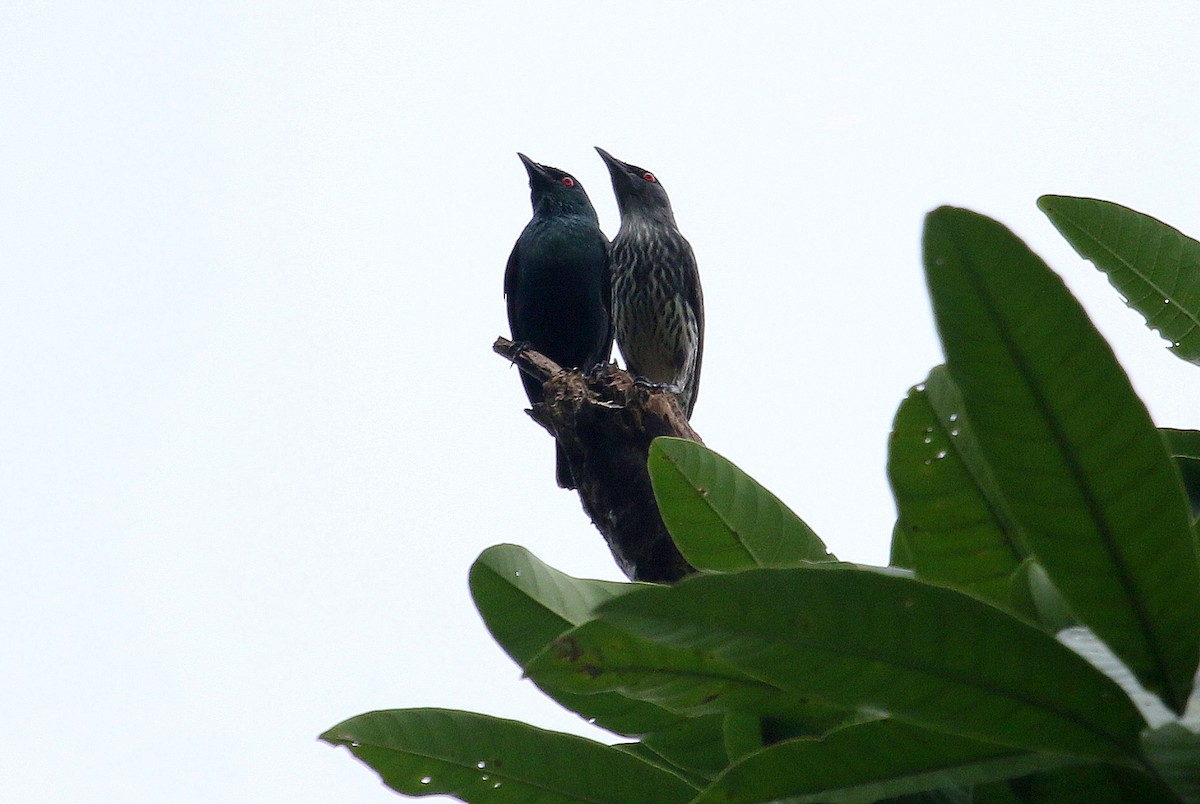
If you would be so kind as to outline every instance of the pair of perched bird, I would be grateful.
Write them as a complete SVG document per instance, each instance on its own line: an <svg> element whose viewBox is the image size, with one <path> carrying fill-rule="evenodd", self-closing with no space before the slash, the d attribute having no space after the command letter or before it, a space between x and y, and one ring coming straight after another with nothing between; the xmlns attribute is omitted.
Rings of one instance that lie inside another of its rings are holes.
<svg viewBox="0 0 1200 804"><path fill-rule="evenodd" d="M697 399L703 348L704 320L702 291L693 250L677 227L668 195L652 172L619 160L597 147L609 171L621 218L619 231L610 244L600 229L597 215L582 185L571 175L518 154L529 176L533 215L517 241L507 263L504 286L512 339L546 355L564 368L589 370L609 360L614 335L628 370L639 379L673 391L689 419ZM562 488L575 488L570 468L560 447L557 457L557 481ZM542 384L522 373L521 378L531 404L543 401Z"/></svg>

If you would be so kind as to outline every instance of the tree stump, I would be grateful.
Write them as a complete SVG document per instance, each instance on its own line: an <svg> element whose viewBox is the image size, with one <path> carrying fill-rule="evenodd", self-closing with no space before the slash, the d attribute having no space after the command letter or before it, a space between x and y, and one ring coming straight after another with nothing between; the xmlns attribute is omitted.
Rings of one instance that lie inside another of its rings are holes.
<svg viewBox="0 0 1200 804"><path fill-rule="evenodd" d="M538 351L522 348L505 338L498 338L493 349L516 364L520 370L542 382L546 398L526 412L556 439L565 452L584 511L605 539L619 567L632 581L673 582L695 571L678 552L660 516L647 470L647 456L651 441L657 436L671 436L703 443L690 426L673 393L637 383L629 373L610 363L590 373L564 369Z"/></svg>

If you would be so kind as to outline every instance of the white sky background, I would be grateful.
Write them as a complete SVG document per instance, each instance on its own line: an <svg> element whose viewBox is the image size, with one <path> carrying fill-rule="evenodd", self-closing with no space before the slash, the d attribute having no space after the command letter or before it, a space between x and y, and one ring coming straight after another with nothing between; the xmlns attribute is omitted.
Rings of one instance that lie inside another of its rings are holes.
<svg viewBox="0 0 1200 804"><path fill-rule="evenodd" d="M529 215L527 179L515 151L573 172L589 191L611 236L618 216L596 144L657 173L698 256L708 310L704 375L694 424L707 441L789 502L843 559L884 564L894 515L884 471L886 440L898 401L940 359L919 262L921 216L943 202L967 206L1005 221L1063 275L1109 338L1160 425L1200 427L1200 372L1173 358L1091 266L1079 260L1034 205L1043 192L1104 197L1150 213L1194 235L1200 232L1200 3L711 4L417 3L6 4L0 12L0 538L0 800L52 802L305 802L394 800L371 771L314 738L342 718L377 708L445 705L606 737L539 696L486 633L467 595L467 567L487 545L514 541L575 576L621 577L574 495L554 488L552 442L526 416L518 375L490 347L507 329L500 283L507 254Z"/></svg>

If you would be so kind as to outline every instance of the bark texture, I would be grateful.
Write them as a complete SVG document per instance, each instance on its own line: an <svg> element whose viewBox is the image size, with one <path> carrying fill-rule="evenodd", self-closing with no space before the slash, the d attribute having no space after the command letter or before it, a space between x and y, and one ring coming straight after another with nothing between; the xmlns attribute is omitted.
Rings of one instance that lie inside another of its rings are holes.
<svg viewBox="0 0 1200 804"><path fill-rule="evenodd" d="M518 365L520 370L544 384L545 398L529 411L532 418L557 439L566 454L582 506L605 539L620 569L632 580L670 583L694 571L675 547L660 516L647 470L649 444L657 436L670 436L702 442L691 427L674 394L634 382L633 376L610 363L594 373L566 371L542 354L499 337L493 349Z"/></svg>

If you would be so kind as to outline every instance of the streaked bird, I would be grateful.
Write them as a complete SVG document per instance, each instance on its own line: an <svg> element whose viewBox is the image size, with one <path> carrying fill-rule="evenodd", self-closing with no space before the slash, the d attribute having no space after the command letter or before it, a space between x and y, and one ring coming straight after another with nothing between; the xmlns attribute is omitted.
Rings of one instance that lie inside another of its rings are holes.
<svg viewBox="0 0 1200 804"><path fill-rule="evenodd" d="M607 239L599 228L598 217L582 185L571 175L559 169L536 163L523 154L518 154L528 173L533 214L513 248L507 264L504 285L508 316L513 340L539 351L566 369L590 369L610 358L613 336L609 308L611 296ZM562 488L576 487L561 446L557 452L557 483ZM543 385L522 373L521 378L531 404L543 401Z"/></svg>
<svg viewBox="0 0 1200 804"><path fill-rule="evenodd" d="M609 249L613 287L612 314L616 341L629 371L638 377L675 392L686 415L690 418L697 399L703 352L704 324L703 296L695 257L691 246L678 229L666 190L649 170L621 161L599 147L595 148L608 167L621 218L620 228Z"/></svg>

